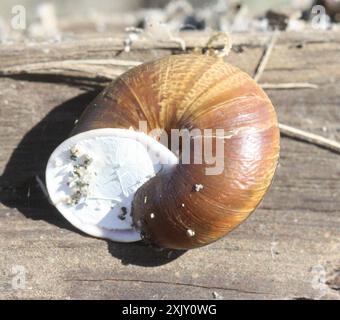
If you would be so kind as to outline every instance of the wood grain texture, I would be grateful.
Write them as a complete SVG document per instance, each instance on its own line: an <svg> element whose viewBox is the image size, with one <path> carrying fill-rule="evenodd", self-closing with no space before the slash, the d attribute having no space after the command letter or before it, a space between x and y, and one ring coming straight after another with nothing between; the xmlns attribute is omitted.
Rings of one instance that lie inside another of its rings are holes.
<svg viewBox="0 0 340 320"><path fill-rule="evenodd" d="M47 203L36 182L35 175L41 175L49 155L55 146L66 137L84 108L99 92L106 83L83 77L39 75L0 77L0 189L0 298L49 298L168 299L213 299L215 292L225 299L287 299L308 298L339 299L340 233L340 166L339 155L314 146L286 138L282 139L280 164L272 187L256 212L243 224L222 240L203 248L182 253L154 252L140 244L119 244L91 238L77 232ZM266 90L277 110L281 122L335 139L340 140L339 84L340 78L340 37L338 32L307 33L281 33L260 81L269 83L306 82L318 84L319 89L279 90ZM172 53L173 46L159 46L155 49L142 45L128 53L121 53L122 44L118 40L94 39L88 41L76 39L65 43L30 46L20 45L3 45L0 49L0 68L21 63L92 57L129 59L146 61ZM242 50L235 50L225 59L253 75L262 55L264 46L269 36L235 35L237 45L242 45ZM26 289L14 290L11 285L13 277L12 268L18 265L26 268Z"/></svg>

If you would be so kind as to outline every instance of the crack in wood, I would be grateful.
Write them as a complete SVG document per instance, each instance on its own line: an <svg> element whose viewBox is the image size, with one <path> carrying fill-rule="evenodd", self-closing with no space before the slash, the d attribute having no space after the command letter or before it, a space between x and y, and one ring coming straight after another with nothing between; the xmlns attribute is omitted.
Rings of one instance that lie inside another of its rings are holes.
<svg viewBox="0 0 340 320"><path fill-rule="evenodd" d="M159 284L179 286L183 286L188 287L204 289L213 290L232 291L241 293L252 294L270 295L274 295L273 293L267 292L255 291L243 290L235 288L231 288L215 286L209 286L179 282L160 281L160 280L154 281L156 280L151 280L129 279L117 279L113 278L101 279L81 279L76 278L72 279L63 279L63 281L68 282L125 282L140 283Z"/></svg>

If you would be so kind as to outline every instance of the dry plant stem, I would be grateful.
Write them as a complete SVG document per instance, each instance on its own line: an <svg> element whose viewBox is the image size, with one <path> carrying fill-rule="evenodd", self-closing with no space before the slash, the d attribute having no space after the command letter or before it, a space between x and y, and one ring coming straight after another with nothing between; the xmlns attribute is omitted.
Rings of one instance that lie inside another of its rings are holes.
<svg viewBox="0 0 340 320"><path fill-rule="evenodd" d="M300 82L302 83L276 83L278 84L264 83L260 84L260 85L263 89L278 90L297 89L318 89L319 86L311 83L306 83Z"/></svg>
<svg viewBox="0 0 340 320"><path fill-rule="evenodd" d="M138 61L125 60L115 59L88 59L86 60L69 60L55 61L38 63L21 65L21 66L5 68L4 71L8 69L12 71L18 70L19 71L23 69L23 67L28 71L33 71L37 69L47 69L53 67L53 68L60 67L60 68L80 65L84 64L89 65L120 66L126 66L130 67L139 65L142 63Z"/></svg>
<svg viewBox="0 0 340 320"><path fill-rule="evenodd" d="M257 68L254 76L254 80L257 82L258 82L263 73L275 45L278 37L279 35L279 31L275 31L272 37L260 62Z"/></svg>
<svg viewBox="0 0 340 320"><path fill-rule="evenodd" d="M10 67L4 69L0 71L1 74L7 75L27 73L39 72L46 71L44 72L54 73L56 72L61 73L67 71L73 71L106 78L111 79L120 75L130 68L141 64L141 62L128 60L110 59L89 59L87 60L75 60L53 61L40 63L28 64ZM110 68L110 66L119 67L123 67L123 69L118 69Z"/></svg>
<svg viewBox="0 0 340 320"><path fill-rule="evenodd" d="M340 143L336 141L328 139L318 135L301 130L293 127L282 124L279 124L280 132L288 137L300 139L319 146L335 151L340 153Z"/></svg>

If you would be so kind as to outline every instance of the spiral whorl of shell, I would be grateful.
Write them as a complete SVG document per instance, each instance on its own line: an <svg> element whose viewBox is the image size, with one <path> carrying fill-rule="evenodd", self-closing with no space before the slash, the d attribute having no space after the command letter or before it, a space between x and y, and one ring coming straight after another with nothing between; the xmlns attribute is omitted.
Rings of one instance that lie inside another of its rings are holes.
<svg viewBox="0 0 340 320"><path fill-rule="evenodd" d="M179 152L180 163L163 170L137 190L133 203L133 219L135 224L141 231L144 237L154 244L163 247L182 249L195 248L212 242L222 237L246 219L260 203L271 183L277 165L279 154L279 132L277 118L273 105L267 96L250 76L218 58L201 55L186 54L171 56L147 63L132 69L117 79L102 92L88 108L75 129L74 133L97 128L133 128L138 131L141 121L145 121L150 131L157 128L164 129L170 138L172 129L188 129L192 134L190 140L190 161L195 157L194 140L210 138L212 147L212 154L216 153L215 164L208 163L203 159L202 163L182 163L183 150ZM217 162L221 165L215 174L211 174ZM217 149L221 142L223 146L221 154L217 155ZM217 134L217 129L222 130L224 135Z"/></svg>

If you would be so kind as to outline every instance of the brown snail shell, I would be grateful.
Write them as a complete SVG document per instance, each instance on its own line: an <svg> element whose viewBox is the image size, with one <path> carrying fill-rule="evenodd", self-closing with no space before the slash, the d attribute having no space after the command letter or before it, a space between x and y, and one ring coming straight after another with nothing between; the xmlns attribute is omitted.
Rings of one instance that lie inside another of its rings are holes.
<svg viewBox="0 0 340 320"><path fill-rule="evenodd" d="M261 201L270 185L277 165L279 154L279 132L277 118L273 105L265 93L250 76L218 58L202 55L187 54L167 57L147 63L132 69L110 84L89 106L79 121L73 133L100 128L137 128L140 120L146 121L149 129L162 128L168 132L172 129L224 129L226 133L223 152L224 168L219 175L206 175L206 170L210 165L206 163L198 164L193 163L187 164L180 163L160 172L136 191L133 203L133 221L145 238L156 246L177 249L191 249L211 243L222 237L237 226L251 214Z"/></svg>

